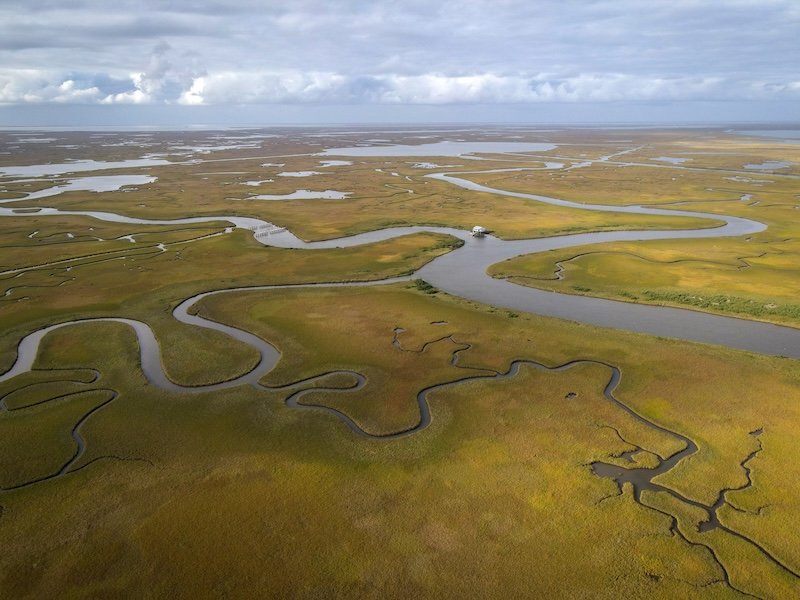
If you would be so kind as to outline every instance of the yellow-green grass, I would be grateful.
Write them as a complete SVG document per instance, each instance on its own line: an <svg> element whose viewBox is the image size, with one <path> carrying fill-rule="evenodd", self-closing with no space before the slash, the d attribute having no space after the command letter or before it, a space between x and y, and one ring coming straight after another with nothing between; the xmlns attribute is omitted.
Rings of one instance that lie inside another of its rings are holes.
<svg viewBox="0 0 800 600"><path fill-rule="evenodd" d="M295 347L285 353L285 359L267 381L278 383L290 380L285 370L295 373L298 366L322 360L330 368L357 368L359 362L383 360L378 348L361 349L353 342L346 339L352 320L328 318L330 310L317 310L317 304L342 307L341 314L359 318L358 330L371 327L370 315L384 315L384 336L373 334L365 339L376 338L390 355L398 354L403 361L402 353L391 345L394 327L405 327L410 329L399 337L405 348L420 348L423 342L451 335L458 342L471 344L472 348L460 354L459 366L504 370L511 358L522 356L527 349L534 347L556 363L574 357L562 349L563 336L553 335L552 339L533 334L523 337L519 332L523 323L542 320L526 314L512 319L504 312L454 312L454 305L470 304L444 297L433 305L443 309L441 314L422 308L429 304L426 295L417 293L403 295L393 304L383 298L395 295L391 288L375 289L318 290L313 293L321 298L307 314L307 320L281 310L284 301L291 304L297 297L311 293L299 290L282 290L274 292L283 302L257 302L252 298L260 294L243 292L226 297L212 297L202 303L209 316L235 324L228 314L247 319L246 328L272 340L280 333L277 323L298 330L297 338L308 339L307 348ZM640 364L624 366L640 373L672 371L673 375L659 383L664 388L655 395L639 394L653 415L662 420L671 409L667 396L672 383L688 382L701 387L706 373L704 367L687 365L682 359L665 364L666 357L658 353L652 359L642 358ZM617 346L609 343L584 356L616 363ZM794 361L757 358L777 366L779 372L784 368L796 369ZM734 395L733 387L728 395L717 381L707 392L713 398ZM739 392L740 397L748 399L762 393L758 386L752 384L750 391ZM674 440L666 439L660 453L670 453L676 449ZM730 376L735 368L722 364L712 367ZM334 342L324 343L325 337L333 337L341 343L340 351L333 350ZM781 376L775 383L783 382L788 385L787 392L791 396L791 377ZM753 372L745 369L738 378L729 376L725 381L742 380ZM437 320L448 320L447 326L430 325ZM750 437L743 437L739 442L749 447ZM705 499L701 487L692 492ZM622 390L632 383L624 377ZM346 360L348 351L356 353L353 359ZM649 445L657 445L650 432ZM267 309L262 319L254 316ZM456 375L464 373L461 369L454 369ZM414 398L407 398L408 403L415 404ZM754 420L751 429L760 425ZM316 327L309 326L308 321L313 321ZM437 352L435 346L427 352ZM506 338L515 339L510 345ZM578 330L589 330L577 325ZM309 376L311 371L300 371ZM454 315L461 317L457 323Z"/></svg>
<svg viewBox="0 0 800 600"><path fill-rule="evenodd" d="M698 500L712 504L720 488L742 486L744 473L739 464L754 447L748 432L764 426L773 436L776 430L788 432L798 417L796 402L800 395L798 387L798 368L794 361L756 357L748 361L742 354L721 351L702 357L679 355L664 341L641 347L638 341L629 343L640 350L635 361L614 360L618 351L616 343L604 344L592 339L593 352L580 354L623 365L623 380L619 396L659 422L689 435L700 445L699 453L658 481ZM428 340L450 333L458 341L471 342L474 348L461 354L460 365L504 369L511 357L524 355L531 346L554 362L570 358L563 354L569 336L562 331L522 338L520 334L520 318L510 319L502 313L485 313L486 325L480 328L482 313L473 314L458 323L453 313L425 312L418 306L421 296L410 297L392 309L386 300L367 300L362 297L378 294L381 290L350 291L340 300L351 314L360 314L358 332L370 326L366 314L386 312L384 349L390 355L397 350L390 346L389 330L396 326L408 326L402 315L421 314L409 329L425 331ZM316 335L304 324L275 309L262 319L247 320L248 328L266 335L277 335L275 323L286 323L302 332L301 339L308 339L311 355L294 346L286 355L325 359L326 351L321 339L331 329L340 332L333 337L344 340L349 329L315 308L312 315L318 328ZM664 440L642 427L628 423L626 438L665 455L675 451L674 440ZM357 355L347 362L349 343L342 342L340 352L326 357L328 368L355 368L363 359ZM363 415L363 409L341 397L334 397L331 404L353 416ZM765 403L772 403L779 396L787 403L775 408L774 418L768 418ZM410 347L419 347L406 332L399 338ZM791 504L782 502L775 517L782 522L787 514L777 515ZM443 329L426 323L442 319L450 323ZM251 314L259 314L260 304L250 301ZM701 423L692 423L690 414L702 414ZM208 302L224 311L220 298ZM330 304L328 293L320 291L324 304ZM414 399L409 394L405 403L415 408ZM522 320L543 321L535 318L522 316ZM441 361L434 358L430 360L441 368ZM371 361L379 360L377 348ZM274 376L282 380L280 367ZM609 441L614 439L613 433L606 431ZM479 361L470 360L473 355L481 356ZM482 335L472 337L477 329ZM237 307L235 299L229 306Z"/></svg>
<svg viewBox="0 0 800 600"><path fill-rule="evenodd" d="M110 391L102 390L69 393L65 390L58 390L58 394L51 401L28 408L22 408L13 412L0 412L0 487L9 488L53 474L73 455L75 445L70 433L83 415L107 401L111 395Z"/></svg>
<svg viewBox="0 0 800 600"><path fill-rule="evenodd" d="M83 390L87 383L92 383L96 375L91 371L66 371L58 370L45 373L32 372L24 375L20 379L28 377L33 381L27 387L18 379L12 384L7 381L0 387L0 394L6 407L12 411L19 410L47 403L55 397L62 395L74 394ZM50 382L44 378L48 375L51 377ZM9 388L9 392L3 392L4 388Z"/></svg>
<svg viewBox="0 0 800 600"><path fill-rule="evenodd" d="M50 188L56 185L63 184L65 180L61 179L48 180L46 179L15 181L12 179L8 179L0 183L3 186L2 199L17 199L24 198L27 194ZM14 206L12 203L10 206Z"/></svg>
<svg viewBox="0 0 800 600"><path fill-rule="evenodd" d="M673 305L793 325L800 323L800 314L797 261L800 250L800 212L798 208L798 183L792 179L758 176L765 183L754 186L739 182L727 192L730 201L707 201L717 191L706 191L704 197L679 208L736 215L761 221L769 227L766 231L751 236L700 240L669 240L628 243L614 243L573 248L512 259L489 269L494 276L508 278L520 284L569 293L576 293L638 302ZM612 193L612 179L593 179L601 196ZM643 179L637 186L644 194L648 193L650 182ZM746 203L737 199L741 192L752 196ZM717 175L708 175L705 181L709 188ZM588 200L590 191L578 193L581 200ZM558 263L562 265L562 279L557 279ZM636 168L627 166L623 171L635 172Z"/></svg>
<svg viewBox="0 0 800 600"><path fill-rule="evenodd" d="M239 230L232 233L191 243L168 245L166 253L148 248L140 254L132 252L105 262L90 259L44 270L34 270L4 281L6 289L14 288L12 295L0 305L0 322L3 328L2 350L3 364L11 365L18 339L36 327L72 319L103 316L126 316L146 321L166 340L163 358L169 375L178 382L207 382L234 377L254 364L258 357L251 348L231 341L222 334L180 324L171 315L172 308L185 298L208 289L254 285L379 279L408 273L451 249L454 242L452 238L436 234L417 234L361 247L308 252L267 248L254 241L250 232ZM66 266L74 267L68 272L63 271Z"/></svg>
<svg viewBox="0 0 800 600"><path fill-rule="evenodd" d="M718 558L726 567L731 584L740 590L761 598L796 598L797 586L797 579L788 574L771 560L764 560L763 554L751 544L723 530L716 529L706 532L699 532L698 525L708 517L701 509L683 504L663 492L644 491L643 496L643 503L675 518L681 534L690 542L712 548Z"/></svg>
<svg viewBox="0 0 800 600"><path fill-rule="evenodd" d="M584 365L556 374L523 367L516 379L476 382L431 394L433 424L420 434L389 442L358 439L332 416L287 409L281 395L240 388L216 394L167 394L145 383L137 370L134 336L122 325L104 323L59 330L49 337L36 367L95 367L104 374L98 385L118 389L120 397L90 418L82 429L88 451L75 467L89 466L66 477L2 495L3 589L16 597L49 595L57 590L75 596L136 594L245 597L257 590L265 595L397 597L413 592L427 597L537 595L564 597L672 597L703 593L736 596L718 582L721 571L708 552L670 536L668 519L634 503L629 493L612 500L613 484L592 474L587 465L630 448L605 426L615 426L628 440L666 455L676 449L675 441L637 423L601 396L610 371L601 365ZM748 532L796 567L800 561L792 530L773 523L800 517L791 424L797 420L798 369L794 362L607 331L525 315L516 318L440 294L433 297L397 284L386 288L279 291L210 298L202 304L208 315L264 333L284 352L284 363L270 380L284 381L338 367L385 371L400 380L372 396L373 404L415 404L412 387L403 383L407 361L392 343L394 326L408 329L399 337L406 349L419 349L423 343L446 335L474 345L462 353L458 364L504 369L512 358L531 358L553 365L575 357L602 359L621 366L624 378L616 396L646 415L701 442L702 462L716 465L712 479L694 463L671 485L693 497L740 483L742 454L730 449L752 429L764 426L765 449L753 463L755 487L773 509L758 517L766 526ZM732 579L747 590L779 590L763 558L746 547L723 557ZM412 362L420 381L454 379L466 371L446 365L447 354L436 343ZM315 335L285 313L308 314L318 327ZM320 395L314 400L349 410L343 395ZM784 452L772 452L770 436L784 441ZM708 541L723 555L727 539Z"/></svg>
<svg viewBox="0 0 800 600"><path fill-rule="evenodd" d="M796 420L792 422L792 417L783 413L786 418L785 422L764 432L760 437L764 450L753 460L748 463L753 470L751 476L755 486L729 494L730 503L719 511L720 520L728 526L747 535L753 535L756 530L758 535L770 540L768 548L779 556L793 559L799 555L796 545L781 536L773 537L777 531L793 529L792 515L786 513L780 506L792 495L792 491L786 491L781 483L791 477L797 477L800 473L795 464L787 465L783 472L766 467L761 455L790 455L795 451L790 447L792 443L786 438L789 428L796 426ZM775 499L780 499L776 507Z"/></svg>
<svg viewBox="0 0 800 600"><path fill-rule="evenodd" d="M654 217L642 215L604 215L588 211L582 212L522 199L492 194L468 192L437 182L438 189L434 195L405 195L395 199L380 200L371 198L317 204L298 202L271 203L262 213L271 221L285 226L304 239L328 238L388 227L414 225L436 225L470 229L477 223L482 224L500 238L515 239L591 231L635 229L701 228L711 226L708 221L684 217Z"/></svg>
<svg viewBox="0 0 800 600"><path fill-rule="evenodd" d="M385 165L385 159L368 162L360 161L352 166L323 169L324 174L306 178L282 178L252 171L252 161L229 162L218 175L201 175L209 165L174 165L142 170L159 176L158 182L127 192L90 193L72 192L42 199L38 205L54 206L64 210L110 210L134 217L166 219L194 216L220 216L231 214L260 218L288 228L301 238L311 240L333 238L392 226L413 225L442 225L468 229L480 222L501 237L519 238L598 230L710 227L709 221L682 217L656 217L640 215L605 215L562 208L531 201L491 194L468 192L450 184L421 177L427 171L411 169L405 160L396 162L396 168L404 174L414 173L413 181L392 176L390 172L376 173L374 165ZM318 190L333 189L354 194L345 200L303 200L285 201L247 200L254 193L286 194L300 188ZM239 181L265 178L280 180L258 188L237 185ZM504 167L505 163L489 162L485 168ZM247 174L235 175L240 165Z"/></svg>
<svg viewBox="0 0 800 600"><path fill-rule="evenodd" d="M580 247L515 258L493 266L490 270L493 276L506 278L519 284L568 293L575 293L636 302L670 305L800 326L800 247L796 239L781 242L769 232L748 239L659 241L632 243L617 243Z"/></svg>
<svg viewBox="0 0 800 600"><path fill-rule="evenodd" d="M800 149L795 143L786 143L777 138L758 137L728 132L717 131L675 132L650 130L645 132L631 132L627 142L599 143L595 149L591 146L582 146L573 142L562 143L554 150L542 154L563 158L580 160L595 159L625 150L624 154L610 158L611 162L628 162L654 165L669 166L670 162L653 159L665 157L688 159L679 166L691 168L739 170L757 179L761 173L758 169L744 169L745 165L762 163L766 161L791 162L789 166L773 170L779 174L800 174ZM567 141L569 137L559 133L554 142Z"/></svg>
<svg viewBox="0 0 800 600"><path fill-rule="evenodd" d="M670 518L634 503L629 489L619 498L611 482L594 476L588 466L594 459L623 465L622 452L641 446L632 464L647 465L682 448L680 442L632 419L601 396L610 369L588 364L555 374L524 367L514 380L472 382L430 394L433 425L419 434L391 442L360 439L331 415L291 410L282 404L286 394L241 387L214 393L168 394L147 383L137 367L138 351L133 334L121 324L97 323L61 329L47 337L36 368L43 369L0 385L14 412L0 414L5 432L3 486L51 472L75 451L69 431L102 392L28 406L61 392L110 388L121 394L80 427L88 449L68 476L0 495L0 590L12 597L218 596L343 597L524 597L738 597L720 581L721 568L707 551L670 534ZM727 496L736 509L720 509L721 521L755 540L798 571L800 555L792 527L800 518L796 443L800 373L798 362L615 332L492 309L439 294L429 296L406 284L382 288L283 290L211 296L198 307L203 315L252 331L277 345L283 358L265 383L283 383L335 369L353 369L368 375L367 387L355 394L314 392L301 400L337 408L371 431L386 432L414 424L417 391L426 384L506 368L513 358L530 358L552 366L579 357L609 362L623 369L617 396L642 414L697 441L700 451L657 482L696 500L712 503L720 489L746 483L741 463L756 446L750 432L761 427L764 449L751 462L753 486ZM193 385L233 377L252 367L255 352L221 334L179 324L169 314L180 300L200 291L241 285L378 278L406 272L448 249L446 236L412 236L361 248L310 252L264 249L245 231L171 247L165 254L77 266L62 287L21 289L0 305L3 369L10 366L18 337L42 325L75 317L128 316L149 322L163 345L165 369L176 381ZM791 597L770 565L755 549L717 531L700 535L691 529L702 517L684 503L645 501L672 510L687 538L714 547L736 586L765 597ZM794 235L791 186L766 198L780 207L733 207L769 216L770 230L748 242L780 249L765 256L771 269L791 269L793 242L765 243ZM707 246L687 247L684 255L665 246L654 257L710 258ZM51 268L5 282L7 286L46 284ZM49 220L26 217L14 235L24 245L30 232ZM401 351L392 344L395 327L406 328L398 340L409 351L446 336L419 353ZM311 386L349 387L353 378L342 374ZM191 195L164 188L162 200L191 203ZM622 143L581 148L606 153L632 145ZM735 264L726 245L711 258ZM283 170L301 170L313 166L303 157ZM452 350L472 344L458 355L460 368L449 365ZM220 171L245 170L233 161L217 163ZM511 232L540 226L519 221L508 225ZM212 190L230 175L199 181ZM83 369L92 367L103 373L98 383ZM697 206L728 212L729 203ZM162 240L159 233L142 239L152 246ZM297 187L308 187L313 178L293 180ZM605 133L583 138L601 144ZM86 384L53 383L76 378ZM12 301L18 292L31 300Z"/></svg>
<svg viewBox="0 0 800 600"><path fill-rule="evenodd" d="M778 139L758 138L749 138L745 136L728 134L723 136L716 136L701 138L680 136L669 142L649 143L641 150L623 155L620 160L635 162L665 162L649 160L664 156L689 159L681 165L688 167L743 170L746 164L761 164L766 161L777 161L794 163L786 167L774 170L775 174L800 174L800 149L797 144L782 142ZM753 178L758 178L759 170L750 168Z"/></svg>
<svg viewBox="0 0 800 600"><path fill-rule="evenodd" d="M590 204L670 204L679 202L737 201L744 193L770 197L780 193L790 200L798 191L797 179L775 177L768 174L756 173L738 174L734 172L721 172L662 167L628 166L596 163L590 166L574 170L522 171L491 173L468 173L459 176L487 186L519 192L532 193ZM769 183L751 183L726 179L731 177L744 177L764 181Z"/></svg>
<svg viewBox="0 0 800 600"><path fill-rule="evenodd" d="M122 254L152 253L158 243L173 244L224 231L230 224L223 222L207 225L155 226L107 223L85 217L57 215L43 218L4 218L4 238L0 250L1 270L8 270L70 260L108 258ZM118 239L133 234L136 241L134 245L129 239Z"/></svg>

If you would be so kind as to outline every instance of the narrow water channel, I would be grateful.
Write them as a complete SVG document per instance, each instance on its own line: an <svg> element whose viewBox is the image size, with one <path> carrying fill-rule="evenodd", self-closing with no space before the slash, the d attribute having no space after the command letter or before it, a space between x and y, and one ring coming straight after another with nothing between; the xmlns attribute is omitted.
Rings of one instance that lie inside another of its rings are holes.
<svg viewBox="0 0 800 600"><path fill-rule="evenodd" d="M641 305L541 291L487 276L488 266L519 255L614 241L702 238L749 235L766 229L757 221L706 213L635 206L586 205L538 195L507 191L477 184L452 173L439 173L428 176L475 193L499 194L576 209L620 213L704 218L722 224L705 230L622 231L580 234L525 240L504 241L492 236L473 237L466 231L443 227L406 227L385 229L333 240L306 243L284 229L258 219L231 216L203 217L169 220L138 219L101 211L62 211L52 208L0 208L0 216L87 215L101 220L135 224L181 224L225 221L254 232L256 239L265 245L309 250L358 246L418 232L446 233L465 241L463 246L431 261L411 276L370 282L258 286L207 291L183 300L172 313L182 323L221 332L255 348L261 358L254 369L228 381L200 386L181 386L171 381L163 370L159 344L148 324L130 319L112 317L54 324L29 334L19 342L16 362L0 378L0 383L32 370L42 338L59 328L91 321L113 321L132 327L139 342L142 370L149 381L164 390L181 393L207 392L245 384L264 390L289 392L285 403L294 409L323 411L336 417L355 434L366 438L395 439L416 433L428 427L432 418L427 397L433 392L478 379L504 379L516 376L522 367L561 371L591 361L575 360L552 368L530 360L514 360L505 372L473 374L424 388L418 392L419 421L406 429L385 435L371 434L345 414L331 407L304 403L303 398L313 392L346 393L362 389L367 381L363 374L347 370L327 372L279 387L264 386L259 381L275 367L281 355L274 346L254 334L192 314L192 307L208 296L248 291L311 287L381 285L420 277L443 291L481 303L602 326L719 345L762 353L800 358L800 329L671 308ZM709 516L700 531L718 528L753 545L770 561L796 580L799 575L757 542L721 524L716 511L725 503L728 490L722 490L715 504L707 506L653 482L654 477L667 472L698 449L695 442L640 415L613 396L620 379L619 368L601 362L611 371L604 393L606 399L644 425L680 440L684 448L669 457L659 457L655 468L625 467L600 461L590 465L595 474L615 481L621 492L623 484L631 484L636 502L642 503L641 491L665 492L680 501L705 510ZM90 411L71 432L78 448L71 459L51 475L7 489L23 487L67 474L86 448L79 430L82 423L94 412L114 399L116 392L109 390L112 395L101 406ZM345 375L352 383L343 387L324 387L325 378ZM760 450L756 450L740 463L747 476L747 487L752 483L748 463ZM733 587L724 565L714 556L728 586ZM453 352L451 364L456 365L459 348ZM758 429L750 434L757 438L763 433Z"/></svg>

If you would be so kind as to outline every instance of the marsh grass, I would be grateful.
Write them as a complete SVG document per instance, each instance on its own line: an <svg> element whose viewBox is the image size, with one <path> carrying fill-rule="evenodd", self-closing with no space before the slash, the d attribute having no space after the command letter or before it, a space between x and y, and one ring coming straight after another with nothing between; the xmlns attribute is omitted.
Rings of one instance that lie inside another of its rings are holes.
<svg viewBox="0 0 800 600"><path fill-rule="evenodd" d="M75 452L70 429L103 399L101 387L120 394L87 419L79 431L87 447L65 476L0 494L0 591L12 598L149 596L156 597L324 597L594 597L736 597L706 545L712 547L737 587L751 594L790 598L797 590L752 546L720 531L699 533L704 514L663 494L644 494L645 506L589 470L593 460L626 464L619 455L640 446L632 464L649 465L682 449L681 441L633 419L602 396L611 371L601 364L584 364L556 373L523 366L515 379L476 379L431 393L432 424L415 435L391 441L357 438L332 415L287 408L286 393L241 386L215 393L169 394L148 383L139 369L137 340L119 323L87 323L58 330L46 338L34 371L0 384L12 412L0 412L3 487L53 473ZM263 382L274 386L337 369L352 369L367 375L366 388L354 394L317 391L304 400L339 409L373 433L393 432L418 420L416 394L423 386L507 369L510 361L524 357L552 367L579 358L614 364L623 375L615 395L639 414L698 442L699 452L659 479L660 484L698 501L712 502L721 489L743 485L742 460L754 449L751 432L761 427L763 450L751 462L753 486L730 494L719 518L800 570L795 524L800 521L800 463L796 441L800 369L794 361L598 328L490 308L406 283L380 287L251 291L209 297L195 308L206 317L249 330L279 347L282 360ZM79 266L65 285L40 288L62 272L50 269L3 281L30 299L0 303L0 364L10 366L19 337L46 324L79 317L126 316L150 323L162 345L165 370L186 385L230 378L253 365L254 352L220 334L178 324L170 314L176 304L199 291L249 285L374 279L408 272L455 245L451 238L424 234L358 248L307 253L263 248L245 231L173 245L168 252ZM405 161L365 160L318 181L358 192L353 202L230 206L231 175L202 175L203 171L249 171L241 179L270 177L276 169L257 164L286 161L286 170L313 169L316 158L260 158L271 154L317 151L295 133L252 150L216 154L236 161L159 169L159 186L119 195L58 197L61 206L109 208L154 216L256 211L295 220L309 236L330 237L381 223L439 222L470 227L490 214L498 223L485 223L507 237L608 225L607 215L586 222L563 211L546 212L489 195L456 194L425 179ZM790 185L774 182L771 207L738 205L737 214L769 216L769 237L655 249L637 275L654 292L663 273L651 260L684 260L687 274L698 267L733 286L744 280L735 260L742 245L761 244L776 251L750 262L760 274L732 295L747 299L773 269L787 276L769 295L791 295L795 225ZM52 256L26 236L46 226L51 240L89 220L10 219L12 248L0 249L1 264L22 265L48 256L77 257L83 246L52 245ZM566 130L559 134L576 159L602 156L632 145L607 142L608 133ZM673 132L624 133L654 145L652 155L671 155L679 141ZM63 134L115 159L137 157L135 148L106 148L85 134ZM699 193L700 179L689 178L651 194L667 202L674 193ZM50 146L13 158L31 162L64 159ZM384 186L399 180L374 168L409 174L414 195ZM189 234L152 228L143 239L152 244ZM600 169L595 187L612 197L613 170ZM548 274L555 253L523 274ZM564 284L596 289L601 278L583 285L569 269ZM171 134L153 134L156 151L169 149ZM325 386L352 386L352 376L326 379ZM47 398L86 388L66 402ZM672 514L687 542L670 530L671 519ZM568 177L595 175L593 170L575 169ZM660 182L642 177L638 190ZM131 231L110 225L105 235ZM625 202L637 194L621 185ZM185 144L204 136L188 132Z"/></svg>
<svg viewBox="0 0 800 600"><path fill-rule="evenodd" d="M435 421L425 432L390 443L358 439L331 416L290 410L282 405L282 395L238 388L222 394L169 395L143 383L141 374L129 371L137 351L125 326L107 323L62 330L45 347L39 366L90 366L102 370L102 384L118 389L120 397L84 425L88 451L77 466L88 467L51 483L0 497L5 509L2 543L16 551L4 557L4 589L38 595L63 585L65 576L83 588L109 594L118 587L184 595L219 585L236 597L255 587L276 595L307 595L322 586L332 595L394 596L410 588L435 596L447 593L490 595L501 586L508 593L536 592L556 596L591 594L674 597L707 585L723 593L718 567L707 552L670 536L664 516L634 503L628 494L599 502L615 493L610 482L591 475L586 463L630 449L607 426L617 427L626 438L666 456L677 449L673 440L632 420L601 397L609 370L599 365L585 365L557 374L524 367L516 379L475 381L437 392L429 398ZM341 409L372 427L396 427L415 415L414 392L427 382L460 378L466 371L449 365L452 342L439 342L416 354L425 342L446 336L474 345L459 356L460 366L505 368L511 358L526 356L553 364L577 356L614 361L624 369L619 397L650 417L702 441L705 451L673 480L661 482L693 495L740 482L744 432L756 421L771 435L791 440L791 431L774 428L798 394L796 379L776 377L785 361L620 333L614 334L527 315L512 319L442 294L432 296L397 285L384 288L247 292L204 300L202 310L212 317L248 328L279 346L284 358L269 382L286 381L335 368L354 368L367 373L369 393L362 398L319 393L314 400ZM762 488L761 478L785 469L788 456L765 450L754 465L758 490L775 508L758 519L789 519L798 506L795 487ZM754 555L741 559L731 553L725 563L748 590L759 589L772 576ZM60 542L89 525L79 555L64 554ZM772 544L792 544L790 531L766 527ZM57 514L43 509L55 491L68 499ZM402 351L392 346L393 328L403 326ZM752 390L760 403L722 387ZM705 464L734 467L713 470L719 480L709 480ZM728 540L709 541L726 553ZM25 447L9 447L9 460ZM731 418L743 426L732 431Z"/></svg>
<svg viewBox="0 0 800 600"><path fill-rule="evenodd" d="M448 251L453 245L450 237L436 234L417 234L364 247L327 250L312 253L266 248L254 241L248 232L236 231L226 235L168 247L168 251L146 256L131 255L109 262L88 262L67 272L62 269L33 271L4 281L6 286L15 288L13 298L27 297L26 301L0 304L0 322L5 330L0 354L7 365L13 360L15 343L25 330L50 323L95 316L123 315L149 322L164 339L163 356L167 372L178 382L199 383L234 377L257 360L251 349L232 342L225 335L182 325L171 316L171 309L186 297L209 289L209 280L219 287L322 281L378 279L405 274L418 268L433 258Z"/></svg>
<svg viewBox="0 0 800 600"><path fill-rule="evenodd" d="M610 244L543 253L513 259L490 267L491 274L525 285L569 293L578 293L615 299L690 308L712 312L793 325L800 324L800 305L796 302L800 294L800 248L795 240L786 241L763 235L757 239L683 241L677 249L672 242Z"/></svg>
<svg viewBox="0 0 800 600"><path fill-rule="evenodd" d="M108 391L90 391L68 395L61 391L57 398L30 408L19 407L13 412L0 412L0 443L2 447L0 463L0 488L11 488L56 473L69 459L77 447L70 432L85 414L109 399Z"/></svg>
<svg viewBox="0 0 800 600"><path fill-rule="evenodd" d="M372 158L347 167L340 167L310 178L274 178L276 182L268 184L270 194L290 193L301 187L317 189L334 189L354 194L344 200L259 201L246 199L255 188L239 185L240 181L274 175L260 172L251 160L233 161L226 165L226 172L245 171L240 175L232 176L227 174L200 176L209 167L201 165L177 165L149 168L147 172L159 177L158 181L134 191L85 194L74 192L43 198L39 204L67 210L106 210L111 203L119 213L144 218L167 219L191 216L217 216L229 214L257 217L287 228L304 240L330 239L393 226L412 225L444 225L469 230L478 222L483 223L500 237L512 239L598 230L706 227L709 222L685 217L655 217L643 215L614 215L611 223L606 215L578 211L500 195L466 192L446 183L421 177L428 172L411 168L406 161L399 159L387 163L386 159ZM401 184L415 193L387 187ZM398 172L402 177L391 176L390 172ZM300 170L302 162L291 168ZM381 166L385 172L375 172Z"/></svg>

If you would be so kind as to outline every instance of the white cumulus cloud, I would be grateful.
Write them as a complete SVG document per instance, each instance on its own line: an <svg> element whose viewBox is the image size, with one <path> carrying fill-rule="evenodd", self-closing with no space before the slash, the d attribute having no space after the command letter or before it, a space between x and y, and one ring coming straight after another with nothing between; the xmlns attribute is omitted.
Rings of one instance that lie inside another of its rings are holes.
<svg viewBox="0 0 800 600"><path fill-rule="evenodd" d="M578 102L701 100L722 100L745 97L757 98L766 94L764 86L750 86L718 77L653 77L618 74L581 74L570 77L556 77L546 74L508 76L491 73L450 76L441 74L348 76L334 73L284 72L226 72L197 77L179 99L180 103L190 105L296 103L355 103L420 104ZM780 84L769 93L795 97L799 95L796 86Z"/></svg>
<svg viewBox="0 0 800 600"><path fill-rule="evenodd" d="M9 69L2 69L0 73L0 104L31 103L43 103L47 102L62 103L91 103L99 101L102 97L102 92L95 86L86 85L82 86L66 74L32 69L21 70Z"/></svg>
<svg viewBox="0 0 800 600"><path fill-rule="evenodd" d="M414 105L615 102L659 103L688 101L793 102L800 94L795 56L800 56L800 0L681 0L654 2L639 0L462 0L370 2L363 0L291 0L287 2L196 0L190 3L161 0L117 0L112 4L92 0L0 2L0 101L3 105L57 103L87 104L220 106L269 104L336 105Z"/></svg>

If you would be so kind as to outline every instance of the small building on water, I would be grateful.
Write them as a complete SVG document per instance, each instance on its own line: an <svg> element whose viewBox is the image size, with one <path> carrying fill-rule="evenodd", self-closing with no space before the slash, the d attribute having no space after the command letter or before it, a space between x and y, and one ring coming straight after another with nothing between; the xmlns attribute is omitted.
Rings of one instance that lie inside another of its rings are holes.
<svg viewBox="0 0 800 600"><path fill-rule="evenodd" d="M471 233L472 235L476 237L480 237L484 236L487 232L487 229L481 226L477 225L472 228Z"/></svg>

